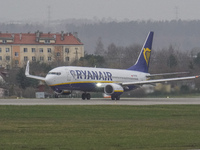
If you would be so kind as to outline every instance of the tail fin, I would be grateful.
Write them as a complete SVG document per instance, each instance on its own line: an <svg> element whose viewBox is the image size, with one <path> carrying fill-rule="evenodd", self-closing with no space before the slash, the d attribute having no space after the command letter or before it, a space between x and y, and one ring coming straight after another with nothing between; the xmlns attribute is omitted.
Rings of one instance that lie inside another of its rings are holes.
<svg viewBox="0 0 200 150"><path fill-rule="evenodd" d="M127 69L127 70L131 70L143 72L148 73L149 64L150 60L151 51L153 39L154 32L151 31L151 33L150 31L143 46L141 50L140 54L136 63L134 64L136 65L134 65Z"/></svg>

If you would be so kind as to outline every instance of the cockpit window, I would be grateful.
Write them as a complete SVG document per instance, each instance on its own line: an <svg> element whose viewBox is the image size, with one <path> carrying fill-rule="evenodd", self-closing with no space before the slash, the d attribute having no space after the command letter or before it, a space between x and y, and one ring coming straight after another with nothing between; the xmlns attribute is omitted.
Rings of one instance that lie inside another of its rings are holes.
<svg viewBox="0 0 200 150"><path fill-rule="evenodd" d="M47 74L56 75L61 75L61 72L50 72Z"/></svg>

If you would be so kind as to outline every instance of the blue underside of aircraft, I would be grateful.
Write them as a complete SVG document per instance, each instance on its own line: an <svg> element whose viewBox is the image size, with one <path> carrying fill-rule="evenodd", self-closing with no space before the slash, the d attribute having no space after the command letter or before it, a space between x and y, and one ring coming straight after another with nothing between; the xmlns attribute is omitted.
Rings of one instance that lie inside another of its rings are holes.
<svg viewBox="0 0 200 150"><path fill-rule="evenodd" d="M64 90L68 90L70 91L75 90L79 90L85 92L102 92L104 91L104 87L100 88L96 86L98 85L95 83L76 83L74 84L65 84L53 86L51 86L52 89L57 92ZM124 89L124 91L128 91L133 90L139 87L132 85L130 86L126 86L128 87Z"/></svg>

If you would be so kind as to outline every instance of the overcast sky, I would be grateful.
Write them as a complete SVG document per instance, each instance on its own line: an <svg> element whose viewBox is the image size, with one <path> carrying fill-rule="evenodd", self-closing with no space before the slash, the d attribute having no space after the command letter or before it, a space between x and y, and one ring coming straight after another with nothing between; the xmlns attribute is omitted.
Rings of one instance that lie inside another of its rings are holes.
<svg viewBox="0 0 200 150"><path fill-rule="evenodd" d="M64 19L74 18L77 19L94 19L111 18L120 21L127 20L172 20L177 18L184 20L200 20L200 0L0 0L0 22L13 20L17 21L26 20L37 20L42 21L48 20L49 9L50 11L50 16L51 20Z"/></svg>

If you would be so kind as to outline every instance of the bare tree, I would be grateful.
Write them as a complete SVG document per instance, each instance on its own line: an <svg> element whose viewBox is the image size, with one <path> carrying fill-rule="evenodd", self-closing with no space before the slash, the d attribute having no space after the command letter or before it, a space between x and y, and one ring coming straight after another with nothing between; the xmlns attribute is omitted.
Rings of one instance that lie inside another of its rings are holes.
<svg viewBox="0 0 200 150"><path fill-rule="evenodd" d="M123 50L123 54L122 63L123 68L127 68L135 64L139 55L140 51L142 46L138 45L132 45L128 47L127 47Z"/></svg>
<svg viewBox="0 0 200 150"><path fill-rule="evenodd" d="M97 41L95 51L95 55L100 55L101 56L105 55L105 53L104 46L102 42L102 38L100 36Z"/></svg>

